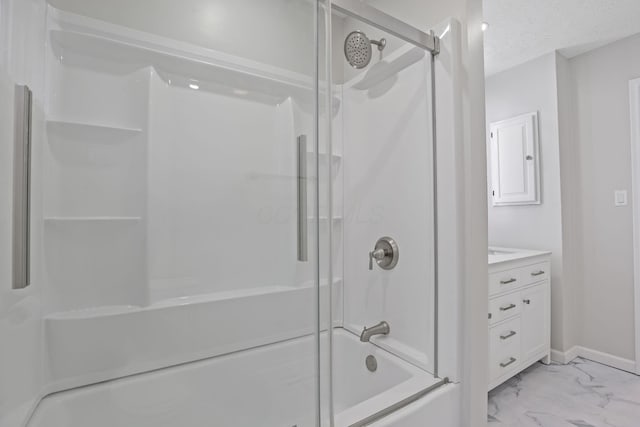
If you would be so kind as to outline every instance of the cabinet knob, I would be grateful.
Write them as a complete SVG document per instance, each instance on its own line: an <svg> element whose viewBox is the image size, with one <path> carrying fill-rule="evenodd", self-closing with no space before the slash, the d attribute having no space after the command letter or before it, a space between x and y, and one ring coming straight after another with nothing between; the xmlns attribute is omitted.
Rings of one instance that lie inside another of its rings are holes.
<svg viewBox="0 0 640 427"><path fill-rule="evenodd" d="M523 303L529 305L531 302L531 300L529 299L525 299L524 298Z"/></svg>

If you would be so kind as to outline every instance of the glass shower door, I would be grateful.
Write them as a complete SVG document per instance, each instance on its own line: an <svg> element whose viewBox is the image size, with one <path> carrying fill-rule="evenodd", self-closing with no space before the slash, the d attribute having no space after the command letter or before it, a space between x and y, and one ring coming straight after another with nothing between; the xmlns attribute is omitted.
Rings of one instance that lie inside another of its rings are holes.
<svg viewBox="0 0 640 427"><path fill-rule="evenodd" d="M30 288L39 296L44 328L42 389L52 394L41 402L28 425L33 427L128 426L316 426L320 419L320 321L328 319L318 304L330 293L319 278L320 234L327 235L326 218L320 218L318 133L319 121L318 71L326 59L318 41L326 37L317 2L282 0L190 0L185 2L70 0L32 1L46 24L41 45L46 46L37 84L29 75L19 80L32 87L34 108L43 113L33 117L33 168L31 222L33 226Z"/></svg>
<svg viewBox="0 0 640 427"><path fill-rule="evenodd" d="M337 0L333 3L332 26L333 95L338 101L334 103L332 148L337 158L333 178L333 212L338 219L333 230L333 274L339 281L334 319L332 358L333 377L332 396L334 425L339 427L368 425L412 402L446 382L438 376L437 355L437 245L434 119L433 53L437 47L435 37L417 30L370 6L357 1Z"/></svg>

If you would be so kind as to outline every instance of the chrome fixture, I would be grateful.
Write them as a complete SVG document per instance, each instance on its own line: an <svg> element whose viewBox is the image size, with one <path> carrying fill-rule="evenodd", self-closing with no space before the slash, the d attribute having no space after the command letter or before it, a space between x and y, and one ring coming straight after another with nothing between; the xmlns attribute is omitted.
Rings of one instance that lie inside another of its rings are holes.
<svg viewBox="0 0 640 427"><path fill-rule="evenodd" d="M510 357L508 361L500 363L500 366L503 368L505 368L512 364L516 362L517 360L516 358Z"/></svg>
<svg viewBox="0 0 640 427"><path fill-rule="evenodd" d="M361 69L365 67L370 63L372 56L372 44L377 45L379 51L382 51L386 45L386 39L383 38L378 41L372 40L369 39L363 31L352 31L346 38L344 44L344 51L346 59L351 66L357 69Z"/></svg>
<svg viewBox="0 0 640 427"><path fill-rule="evenodd" d="M393 238L389 237L382 237L377 241L373 251L369 252L369 270L373 270L373 262L374 258L380 268L387 270L393 269L397 265L399 257L399 249L397 244Z"/></svg>
<svg viewBox="0 0 640 427"><path fill-rule="evenodd" d="M360 336L360 342L369 342L371 337L375 335L388 335L390 332L390 328L389 324L385 321L381 321L381 322L369 328L365 327L362 332Z"/></svg>
<svg viewBox="0 0 640 427"><path fill-rule="evenodd" d="M372 355L368 355L365 360L365 364L367 368L370 372L374 372L377 370L378 364L376 358Z"/></svg>

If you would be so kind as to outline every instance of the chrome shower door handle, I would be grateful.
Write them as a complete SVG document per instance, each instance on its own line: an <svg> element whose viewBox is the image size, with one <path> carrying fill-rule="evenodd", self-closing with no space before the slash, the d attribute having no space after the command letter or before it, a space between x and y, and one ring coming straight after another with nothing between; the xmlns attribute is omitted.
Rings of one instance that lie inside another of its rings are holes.
<svg viewBox="0 0 640 427"><path fill-rule="evenodd" d="M300 135L297 139L297 257L298 261L304 262L308 262L308 229L307 206L307 139L306 135Z"/></svg>
<svg viewBox="0 0 640 427"><path fill-rule="evenodd" d="M29 286L30 276L30 216L31 166L31 139L32 93L28 86L15 86L15 114L13 180L13 219L12 242L12 289L21 289Z"/></svg>

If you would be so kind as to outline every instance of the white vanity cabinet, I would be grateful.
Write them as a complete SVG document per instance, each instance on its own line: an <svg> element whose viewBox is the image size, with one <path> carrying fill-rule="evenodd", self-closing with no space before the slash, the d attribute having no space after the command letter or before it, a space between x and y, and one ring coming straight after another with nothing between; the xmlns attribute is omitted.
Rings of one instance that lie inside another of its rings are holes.
<svg viewBox="0 0 640 427"><path fill-rule="evenodd" d="M550 252L545 252L514 249L489 248L489 290L488 313L489 341L489 391L539 360L549 364L550 354Z"/></svg>

